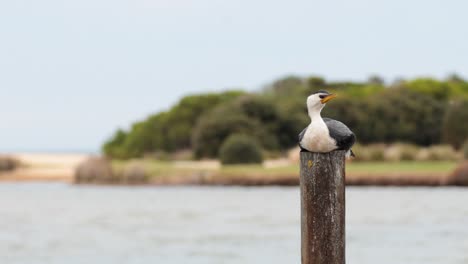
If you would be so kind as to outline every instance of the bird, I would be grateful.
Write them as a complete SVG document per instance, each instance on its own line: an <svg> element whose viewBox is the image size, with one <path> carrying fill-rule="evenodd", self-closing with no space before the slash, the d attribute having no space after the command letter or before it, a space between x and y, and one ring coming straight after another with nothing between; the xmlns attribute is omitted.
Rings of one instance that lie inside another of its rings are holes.
<svg viewBox="0 0 468 264"><path fill-rule="evenodd" d="M356 140L356 136L346 125L339 121L329 118L321 118L321 110L325 107L326 103L335 98L336 94L331 94L324 90L320 90L307 97L307 109L311 122L299 135L299 145L302 152L306 151L311 152L327 153L336 150L346 150L346 157L355 156L351 149Z"/></svg>

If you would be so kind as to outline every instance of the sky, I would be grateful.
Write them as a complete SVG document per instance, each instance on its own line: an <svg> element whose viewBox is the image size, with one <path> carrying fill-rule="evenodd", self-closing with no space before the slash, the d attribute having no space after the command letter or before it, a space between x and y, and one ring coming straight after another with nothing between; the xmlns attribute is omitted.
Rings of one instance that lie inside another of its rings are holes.
<svg viewBox="0 0 468 264"><path fill-rule="evenodd" d="M0 1L0 151L98 151L102 143L118 128L128 128L132 122L143 119L149 114L167 109L184 95L236 88L255 90L276 79L292 74L303 75L319 75L331 80L365 80L369 75L377 74L388 80L425 76L443 78L453 72L468 77L468 0L394 0L390 1L368 0L293 0L285 1L263 0L238 0L234 1L206 0L189 1L185 0L16 0L12 1Z"/></svg>

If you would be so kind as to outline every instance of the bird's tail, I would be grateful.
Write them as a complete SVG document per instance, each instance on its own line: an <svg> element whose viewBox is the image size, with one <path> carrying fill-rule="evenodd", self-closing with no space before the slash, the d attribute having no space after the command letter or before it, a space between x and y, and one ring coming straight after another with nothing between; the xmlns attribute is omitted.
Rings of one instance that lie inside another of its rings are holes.
<svg viewBox="0 0 468 264"><path fill-rule="evenodd" d="M350 148L346 153L346 158L351 158L349 157L355 158L356 157L354 153Z"/></svg>

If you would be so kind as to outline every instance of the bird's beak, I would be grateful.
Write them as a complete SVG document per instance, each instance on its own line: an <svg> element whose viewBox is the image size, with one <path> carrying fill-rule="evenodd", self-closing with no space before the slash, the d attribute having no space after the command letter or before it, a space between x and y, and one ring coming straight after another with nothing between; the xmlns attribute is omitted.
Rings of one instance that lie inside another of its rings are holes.
<svg viewBox="0 0 468 264"><path fill-rule="evenodd" d="M326 98L321 99L321 103L324 104L333 99L338 96L334 94L331 94L325 97Z"/></svg>

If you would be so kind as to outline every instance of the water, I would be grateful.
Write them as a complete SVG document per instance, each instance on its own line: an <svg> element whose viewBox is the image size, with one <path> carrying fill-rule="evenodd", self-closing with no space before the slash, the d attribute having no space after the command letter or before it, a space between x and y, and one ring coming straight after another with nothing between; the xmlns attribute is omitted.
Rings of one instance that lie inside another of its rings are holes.
<svg viewBox="0 0 468 264"><path fill-rule="evenodd" d="M141 187L117 187L77 186L62 184L36 184L12 183L0 185L0 263L11 264L95 263L102 264L135 263L158 263L171 264L194 263L212 264L227 263L300 263L299 188L279 188ZM421 263L468 264L468 190L456 188L347 188L347 264L401 263L406 264Z"/></svg>

